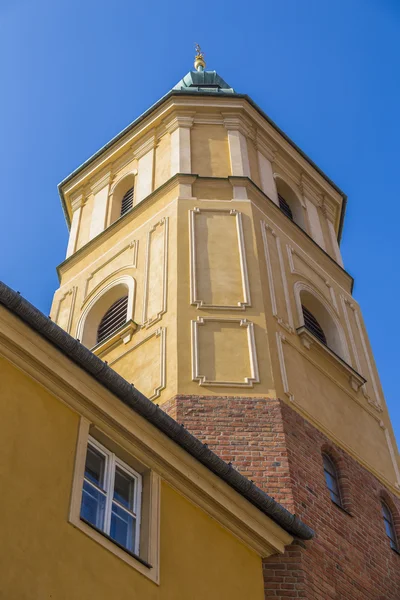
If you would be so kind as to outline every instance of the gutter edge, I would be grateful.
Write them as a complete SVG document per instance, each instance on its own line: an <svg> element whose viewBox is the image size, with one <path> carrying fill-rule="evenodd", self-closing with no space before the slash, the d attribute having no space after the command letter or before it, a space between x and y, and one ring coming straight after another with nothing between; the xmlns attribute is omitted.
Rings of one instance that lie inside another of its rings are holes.
<svg viewBox="0 0 400 600"><path fill-rule="evenodd" d="M313 539L314 533L312 529L246 478L219 457L204 444L155 404L150 401L104 362L66 332L19 294L0 281L0 304L17 316L79 366L128 406L151 423L234 489L267 516L293 536L305 540Z"/></svg>

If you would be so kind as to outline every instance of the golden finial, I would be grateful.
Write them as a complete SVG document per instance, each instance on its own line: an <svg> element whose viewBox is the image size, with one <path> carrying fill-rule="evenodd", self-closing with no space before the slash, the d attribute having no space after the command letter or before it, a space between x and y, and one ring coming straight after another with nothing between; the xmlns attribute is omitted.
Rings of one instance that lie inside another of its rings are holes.
<svg viewBox="0 0 400 600"><path fill-rule="evenodd" d="M195 48L196 54L194 64L195 69L199 71L203 71L206 65L204 58L204 54L199 44L197 43L195 44Z"/></svg>

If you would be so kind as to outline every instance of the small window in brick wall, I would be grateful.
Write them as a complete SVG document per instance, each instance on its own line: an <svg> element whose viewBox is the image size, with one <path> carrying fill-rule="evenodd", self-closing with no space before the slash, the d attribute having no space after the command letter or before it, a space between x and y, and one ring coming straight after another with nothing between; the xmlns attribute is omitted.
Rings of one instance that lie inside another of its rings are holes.
<svg viewBox="0 0 400 600"><path fill-rule="evenodd" d="M339 506L342 507L342 503L338 479L337 471L331 459L325 454L323 454L323 462L325 479L328 490L332 501Z"/></svg>
<svg viewBox="0 0 400 600"><path fill-rule="evenodd" d="M381 504L383 517L385 528L386 533L389 539L391 548L399 552L399 548L398 544L395 529L393 515L386 503L382 501Z"/></svg>

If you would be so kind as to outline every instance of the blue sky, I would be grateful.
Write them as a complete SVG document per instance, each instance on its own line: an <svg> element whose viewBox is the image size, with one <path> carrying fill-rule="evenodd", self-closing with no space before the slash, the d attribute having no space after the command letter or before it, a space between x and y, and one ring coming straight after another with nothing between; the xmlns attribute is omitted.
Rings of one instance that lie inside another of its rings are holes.
<svg viewBox="0 0 400 600"><path fill-rule="evenodd" d="M55 268L65 257L67 230L57 194L56 184L170 89L192 67L194 42L200 42L206 53L207 67L218 71L236 91L247 93L349 196L342 246L346 269L355 277L354 296L361 304L395 428L400 441L400 405L397 392L399 283L398 217L395 208L399 201L398 175L400 127L399 111L400 103L400 3L396 0L280 0L232 1L228 3L216 0L155 2L84 0L0 0L0 160L2 179L0 254L0 278L16 289L47 314L58 282Z"/></svg>

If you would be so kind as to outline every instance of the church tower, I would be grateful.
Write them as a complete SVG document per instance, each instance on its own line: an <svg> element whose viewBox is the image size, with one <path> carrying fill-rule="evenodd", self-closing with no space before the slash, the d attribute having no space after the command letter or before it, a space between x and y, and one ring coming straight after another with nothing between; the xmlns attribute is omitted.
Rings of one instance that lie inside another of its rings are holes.
<svg viewBox="0 0 400 600"><path fill-rule="evenodd" d="M204 55L198 50L194 68L173 89L61 183L59 190L70 231L67 258L58 268L60 287L54 295L51 318L240 471L311 526L317 534L312 543L295 543L287 554L265 561L265 598L396 600L400 587L400 479L398 451L361 312L352 295L353 280L343 266L339 245L347 197L268 117L247 95L235 92L215 71L205 70Z"/></svg>

